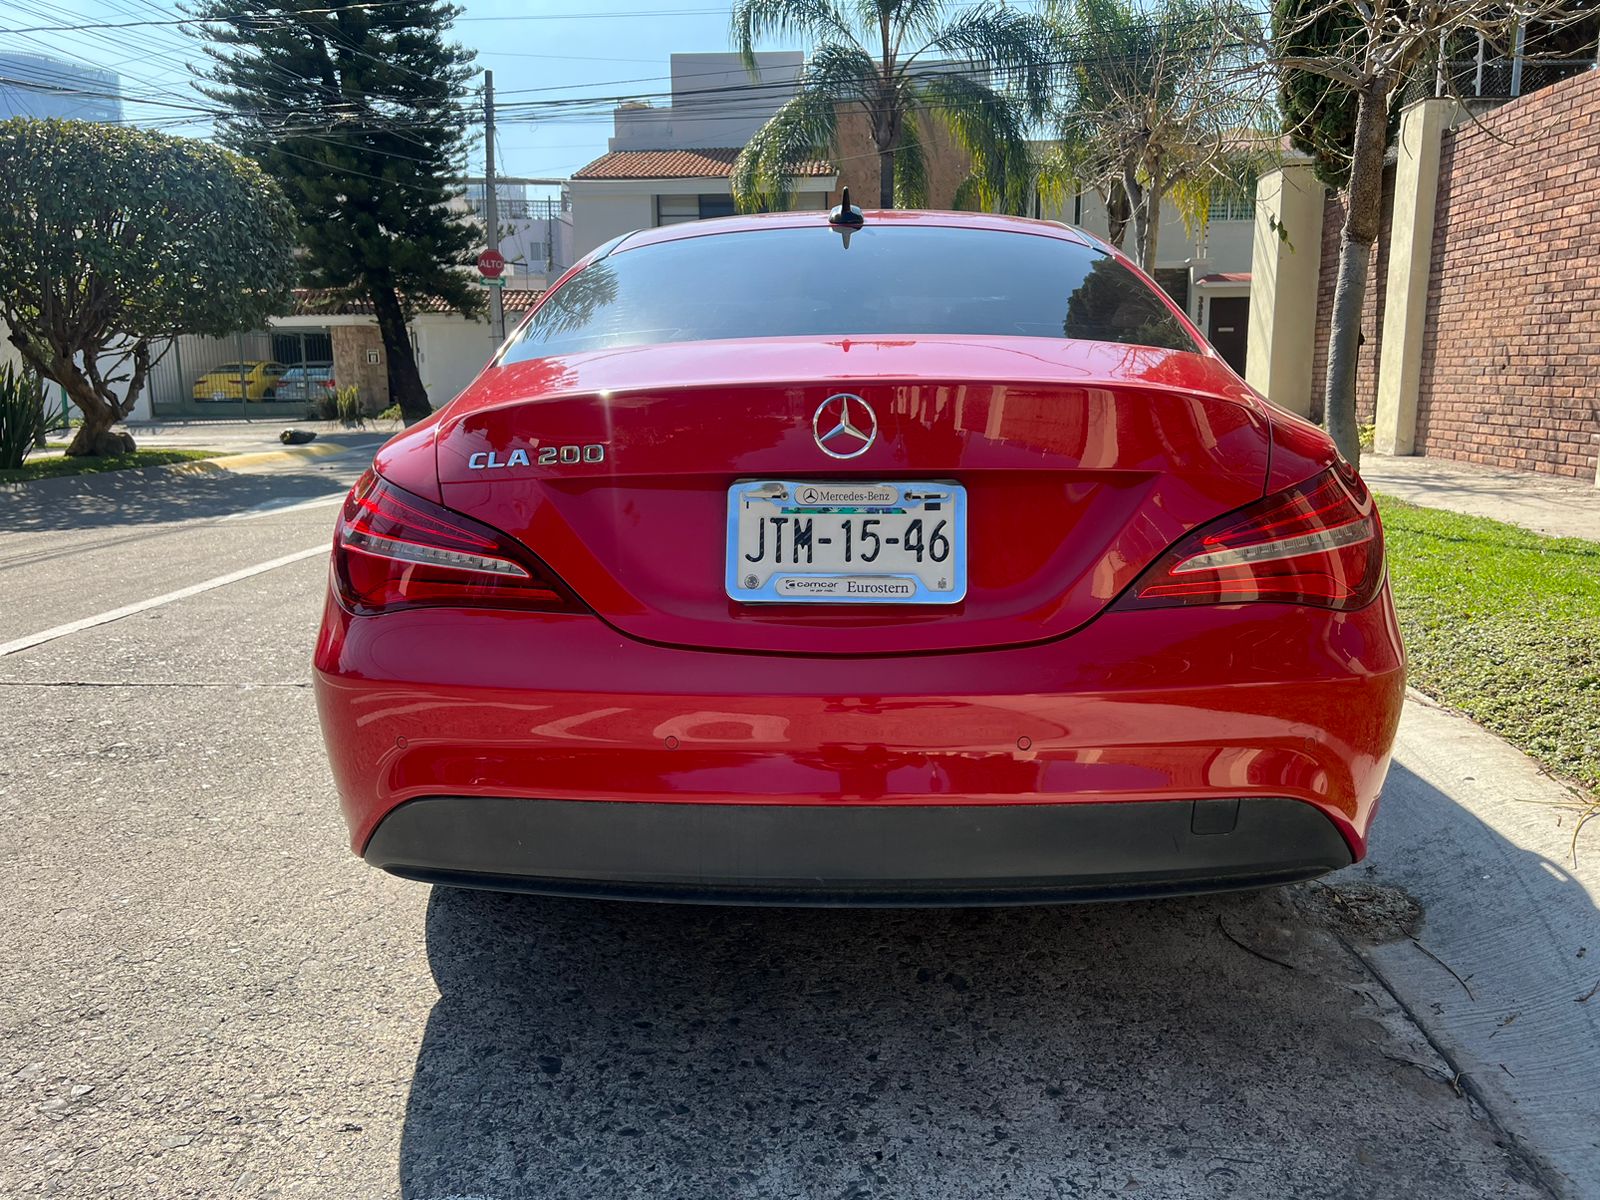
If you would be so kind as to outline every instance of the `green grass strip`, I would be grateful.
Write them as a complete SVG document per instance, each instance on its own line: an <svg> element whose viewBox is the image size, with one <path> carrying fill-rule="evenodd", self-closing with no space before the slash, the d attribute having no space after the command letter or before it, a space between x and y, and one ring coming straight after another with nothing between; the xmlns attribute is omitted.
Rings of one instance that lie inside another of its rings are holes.
<svg viewBox="0 0 1600 1200"><path fill-rule="evenodd" d="M82 457L52 456L26 461L21 468L0 470L0 482L25 482L48 478L157 466L218 457L220 452L213 450L177 449L139 450L131 454L103 457L86 456Z"/></svg>
<svg viewBox="0 0 1600 1200"><path fill-rule="evenodd" d="M1576 783L1600 800L1600 542L1545 537L1505 523L1412 505L1395 499L1379 497L1388 544L1388 564L1410 663L1409 682L1422 693L1465 714L1525 752L1549 771Z"/></svg>

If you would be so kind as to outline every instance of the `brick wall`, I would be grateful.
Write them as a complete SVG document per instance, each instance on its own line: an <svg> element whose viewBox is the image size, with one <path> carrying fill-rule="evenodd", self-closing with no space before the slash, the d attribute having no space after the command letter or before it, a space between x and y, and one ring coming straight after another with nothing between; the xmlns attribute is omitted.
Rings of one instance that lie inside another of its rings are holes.
<svg viewBox="0 0 1600 1200"><path fill-rule="evenodd" d="M1368 281L1360 327L1362 338L1358 353L1356 377L1356 402L1359 423L1372 423L1375 406L1388 266L1395 172L1392 165L1385 169L1382 193L1382 214L1380 234L1370 253ZM1330 195L1324 207L1317 318L1317 331L1313 357L1311 393L1311 418L1321 423L1325 409L1328 345L1340 242L1340 233L1346 212L1341 197Z"/></svg>
<svg viewBox="0 0 1600 1200"><path fill-rule="evenodd" d="M1600 434L1600 72L1589 72L1522 98L1444 135L1419 397L1417 453L1592 480L1596 470L1596 434Z"/></svg>

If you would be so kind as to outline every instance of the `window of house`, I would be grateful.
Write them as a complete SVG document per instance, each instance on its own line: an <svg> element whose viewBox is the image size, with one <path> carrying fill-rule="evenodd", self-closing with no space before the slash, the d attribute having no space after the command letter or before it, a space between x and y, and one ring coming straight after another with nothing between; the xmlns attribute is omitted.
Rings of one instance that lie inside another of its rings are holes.
<svg viewBox="0 0 1600 1200"><path fill-rule="evenodd" d="M1255 220L1255 181L1251 180L1242 184L1230 183L1217 185L1212 188L1208 217L1209 221L1230 220Z"/></svg>
<svg viewBox="0 0 1600 1200"><path fill-rule="evenodd" d="M699 218L704 219L720 217L733 216L736 212L734 200L732 195L702 194L697 197L699 206Z"/></svg>
<svg viewBox="0 0 1600 1200"><path fill-rule="evenodd" d="M657 195L656 200L656 226L663 226L690 221L735 215L736 210L732 194L701 194L697 195Z"/></svg>
<svg viewBox="0 0 1600 1200"><path fill-rule="evenodd" d="M656 200L656 226L665 226L700 219L698 197L691 195L657 195Z"/></svg>

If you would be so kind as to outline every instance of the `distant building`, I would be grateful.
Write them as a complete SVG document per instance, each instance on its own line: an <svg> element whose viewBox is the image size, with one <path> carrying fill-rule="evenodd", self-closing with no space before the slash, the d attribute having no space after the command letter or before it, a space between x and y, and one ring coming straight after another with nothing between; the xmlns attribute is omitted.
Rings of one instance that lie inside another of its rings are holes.
<svg viewBox="0 0 1600 1200"><path fill-rule="evenodd" d="M739 151L792 95L805 57L799 52L758 53L754 78L736 53L675 54L671 55L672 99L661 107L631 101L616 108L608 153L574 173L571 183L574 252L580 256L616 235L638 229L731 214L734 210L730 181L732 165ZM795 208L825 208L839 177L831 163L809 164L796 180Z"/></svg>
<svg viewBox="0 0 1600 1200"><path fill-rule="evenodd" d="M526 287L542 287L558 278L574 260L571 200L564 187L557 195L529 196L527 183L496 181L497 219L500 229L499 249L507 261L506 278ZM484 223L486 187L481 179L466 181L463 198L452 206L480 225Z"/></svg>
<svg viewBox="0 0 1600 1200"><path fill-rule="evenodd" d="M54 118L117 123L123 120L119 77L115 72L47 55L0 51L0 120L15 117Z"/></svg>

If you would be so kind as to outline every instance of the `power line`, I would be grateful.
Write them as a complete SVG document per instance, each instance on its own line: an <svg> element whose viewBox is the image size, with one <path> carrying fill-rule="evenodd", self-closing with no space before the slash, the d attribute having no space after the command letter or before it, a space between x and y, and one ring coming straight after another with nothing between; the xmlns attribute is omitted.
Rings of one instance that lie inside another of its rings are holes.
<svg viewBox="0 0 1600 1200"><path fill-rule="evenodd" d="M179 27L238 21L266 24L306 16L330 15L347 12L374 11L417 4L420 0L373 0L373 2L320 9L299 9L283 14L268 14L237 12L204 17L181 17L98 23L81 23L0 29L0 33L19 34L33 33L78 32L97 29L112 30L158 27ZM724 7L713 8L658 10L590 11L556 13L524 13L474 17L457 17L456 21L488 22L493 21L536 21L683 17L716 15L726 12Z"/></svg>

